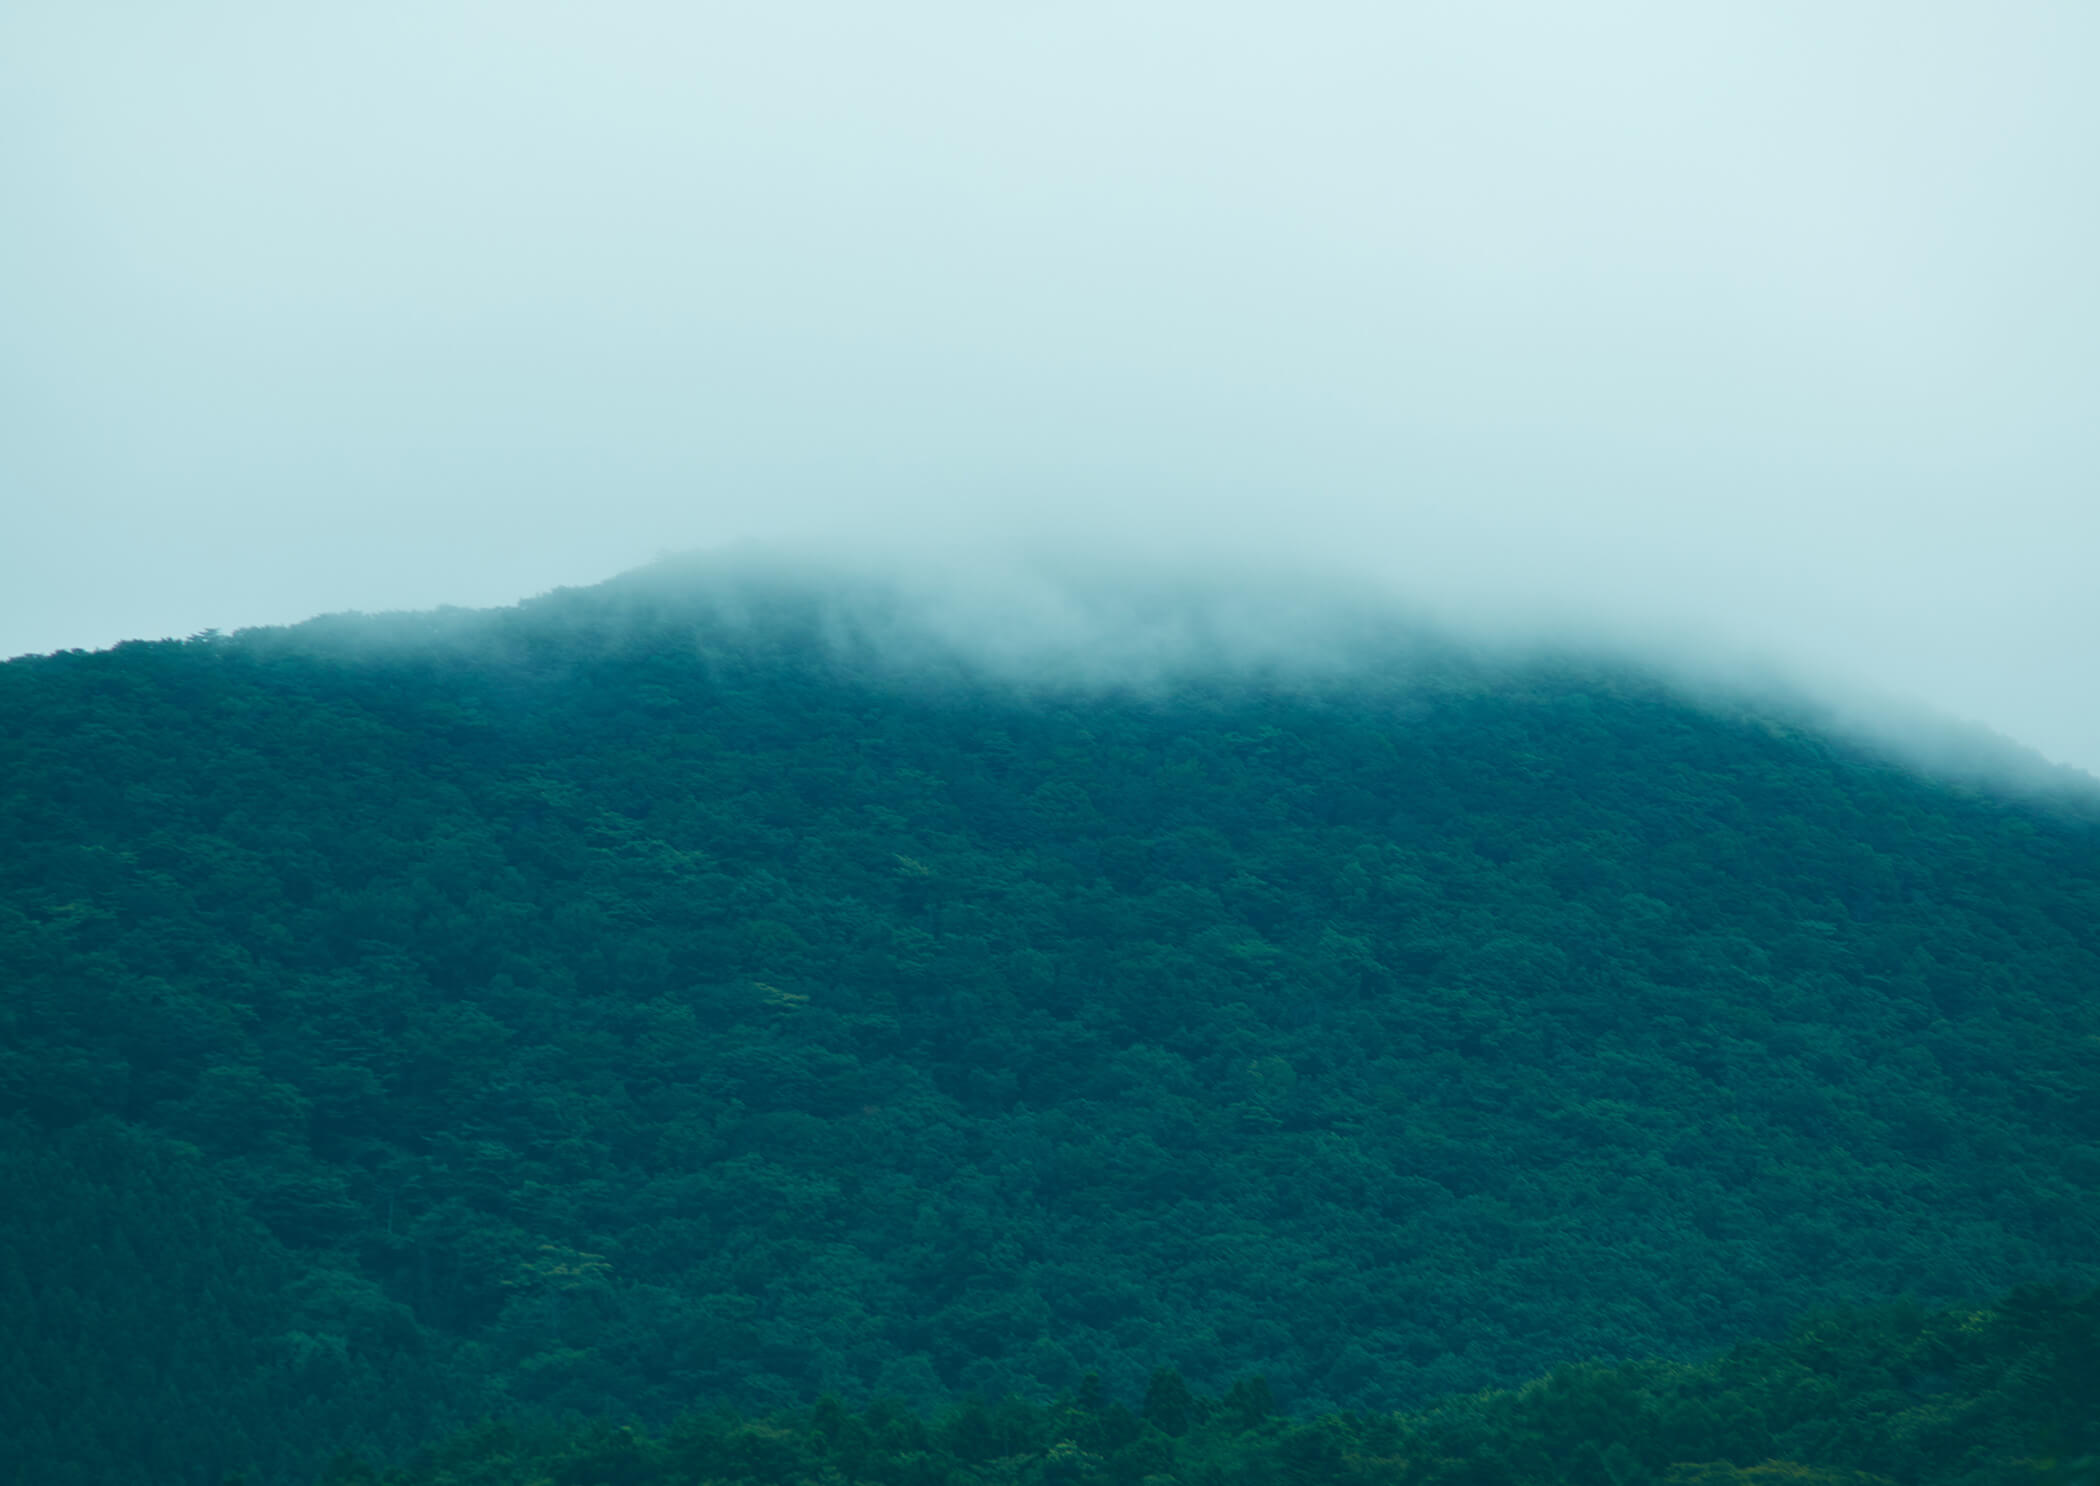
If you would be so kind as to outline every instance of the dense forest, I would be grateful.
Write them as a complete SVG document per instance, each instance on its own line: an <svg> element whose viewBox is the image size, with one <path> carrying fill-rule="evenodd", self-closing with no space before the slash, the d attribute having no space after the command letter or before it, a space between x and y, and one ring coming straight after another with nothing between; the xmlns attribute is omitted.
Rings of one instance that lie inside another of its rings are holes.
<svg viewBox="0 0 2100 1486"><path fill-rule="evenodd" d="M386 1461L489 1414L525 1433L467 1433L409 1480L683 1481L675 1462L749 1436L803 1466L860 1438L899 1486L1013 1457L1016 1479L1343 1479L1303 1461L1474 1459L1445 1440L1559 1428L1556 1398L1652 1396L1655 1416L1814 1360L1770 1350L1801 1315L1900 1298L1975 1308L2019 1285L2100 1280L2100 832L2092 809L1937 783L1771 711L1696 701L1621 666L1483 657L1416 637L1323 665L1229 664L1034 687L793 584L670 573L486 613L362 619L16 660L0 667L0 1150L14 1198L0 1210L0 1417L20 1483L304 1481L342 1449ZM1821 1453L1719 1434L1643 1442L1564 1480L1625 1486L1673 1463L1777 1458L1921 1481L1867 1434ZM1954 1347L1916 1377L1975 1379L1961 1327L2042 1326L2034 1298L1993 1311L1854 1313L1859 1348ZM1179 1435L1145 1401L1171 1375L1195 1413ZM1118 1464L1160 1438L1184 1465Z"/></svg>
<svg viewBox="0 0 2100 1486"><path fill-rule="evenodd" d="M460 1433L385 1476L353 1456L338 1457L324 1486L510 1486L698 1486L702 1481L777 1486L840 1480L882 1486L1132 1486L1173 1481L1202 1486L1902 1486L2016 1483L2091 1486L2100 1473L2100 1291L2081 1300L2027 1290L1992 1308L1926 1313L1902 1305L1835 1314L1798 1326L1784 1342L1748 1344L1704 1364L1570 1365L1515 1390L1487 1390L1406 1414L1280 1419L1262 1379L1244 1380L1219 1399L1196 1394L1174 1370L1156 1370L1135 1406L1105 1397L1096 1378L1047 1406L969 1399L928 1420L891 1403L853 1412L828 1397L807 1410L752 1418L724 1408L687 1414L659 1436L601 1422L522 1428L494 1423Z"/></svg>

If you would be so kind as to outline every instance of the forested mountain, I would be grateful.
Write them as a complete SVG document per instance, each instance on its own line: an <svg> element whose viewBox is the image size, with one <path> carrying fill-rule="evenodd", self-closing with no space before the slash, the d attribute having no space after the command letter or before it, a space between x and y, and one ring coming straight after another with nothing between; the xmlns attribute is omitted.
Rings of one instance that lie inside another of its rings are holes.
<svg viewBox="0 0 2100 1486"><path fill-rule="evenodd" d="M1948 787L1755 708L1698 703L1620 666L1491 658L1352 622L1341 647L1198 645L1164 668L1066 667L1038 686L881 606L789 580L672 571L492 613L356 620L17 660L0 667L0 1146L14 1196L0 1211L5 1432L20 1482L210 1482L229 1466L292 1481L344 1446L387 1456L485 1412L666 1421L694 1405L1076 1397L1084 1381L1135 1406L1161 1366L1210 1396L1259 1373L1282 1410L1389 1409L1531 1377L1572 1359L1698 1358L1823 1306L1893 1299L1980 1303L2019 1283L2100 1279L2100 837L2091 809Z"/></svg>

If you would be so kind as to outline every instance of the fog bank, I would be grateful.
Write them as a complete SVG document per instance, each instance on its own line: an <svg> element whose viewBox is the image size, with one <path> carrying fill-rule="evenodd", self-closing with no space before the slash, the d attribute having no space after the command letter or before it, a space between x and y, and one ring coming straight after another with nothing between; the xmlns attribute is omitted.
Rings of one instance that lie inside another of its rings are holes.
<svg viewBox="0 0 2100 1486"><path fill-rule="evenodd" d="M1346 567L1479 630L1613 633L1645 648L1746 654L1981 721L2056 758L2100 770L2100 589L2090 572L2100 541L2100 193L2100 10L2048 3L1607 4L1067 6L1024 12L912 0L894 6L394 3L298 10L227 0L156 10L101 0L25 0L0 12L0 318L0 654L297 619L322 611L492 604L625 571L659 553L755 539L908 552L1055 549L1214 566Z"/></svg>

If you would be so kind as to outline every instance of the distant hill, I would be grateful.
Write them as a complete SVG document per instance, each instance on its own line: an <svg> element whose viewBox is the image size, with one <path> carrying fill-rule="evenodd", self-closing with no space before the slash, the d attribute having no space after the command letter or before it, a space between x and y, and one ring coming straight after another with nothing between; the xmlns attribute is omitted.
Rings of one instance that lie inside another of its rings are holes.
<svg viewBox="0 0 2100 1486"><path fill-rule="evenodd" d="M1696 1357L1824 1305L1887 1299L1978 1300L2031 1280L2100 1280L2100 831L2091 810L1933 782L1771 710L1696 701L1628 667L1473 652L1366 611L1157 591L1010 619L787 573L673 567L499 612L356 618L0 665L0 1147L18 1198L0 1209L0 1324L13 1339L0 1426L30 1446L22 1482L210 1481L235 1464L287 1480L344 1444L386 1454L487 1409L667 1418L693 1403L1068 1394L1088 1372L1131 1401L1163 1365L1210 1394L1261 1373L1285 1409L1388 1408L1529 1377L1570 1358Z"/></svg>

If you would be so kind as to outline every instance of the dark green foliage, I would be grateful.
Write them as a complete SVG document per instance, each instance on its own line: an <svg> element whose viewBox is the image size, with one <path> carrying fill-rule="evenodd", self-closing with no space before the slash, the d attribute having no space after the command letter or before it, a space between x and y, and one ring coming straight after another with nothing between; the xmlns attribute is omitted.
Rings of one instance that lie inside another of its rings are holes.
<svg viewBox="0 0 2100 1486"><path fill-rule="evenodd" d="M1513 1391L1484 1392L1400 1415L1334 1415L1302 1422L1252 1416L1226 1403L1191 1398L1191 1426L1175 1434L1079 1396L1045 1406L967 1402L925 1422L883 1404L857 1416L828 1400L814 1409L748 1418L725 1412L685 1416L660 1436L596 1425L525 1433L492 1425L454 1438L384 1478L385 1486L508 1486L536 1481L596 1486L793 1486L827 1481L888 1486L979 1486L983 1482L1117 1486L1302 1486L1793 1486L2029 1486L2091 1479L2100 1449L2100 1292L2074 1301L2057 1292L2024 1291L1993 1310L1925 1312L1913 1306L1838 1313L1797 1328L1784 1342L1747 1344L1705 1364L1640 1363L1565 1367ZM377 1480L349 1463L328 1479L337 1486Z"/></svg>
<svg viewBox="0 0 2100 1486"><path fill-rule="evenodd" d="M0 1477L9 1486L100 1486L109 1482L219 1480L210 1463L238 1459L282 1480L310 1467L316 1444L400 1451L443 1424L431 1397L436 1384L412 1316L366 1279L291 1257L187 1147L104 1118L51 1134L41 1134L16 1121L0 1124L0 1176L9 1200L0 1209L0 1308L7 1345L0 1348L0 1396L6 1399L9 1426Z"/></svg>
<svg viewBox="0 0 2100 1486"><path fill-rule="evenodd" d="M417 1438L441 1411L564 1411L661 1422L701 1398L768 1410L839 1397L1052 1396L1101 1375L1100 1438L1180 1439L1146 1379L1164 1363L1252 1429L1273 1405L1232 1378L1261 1372L1284 1410L1387 1407L1534 1375L1567 1356L1694 1356L1816 1306L1907 1293L1941 1301L2092 1273L2100 1241L2100 841L2090 824L1937 787L1803 733L1699 709L1623 678L1464 667L1299 686L1212 679L1156 693L1020 693L960 671L917 681L841 660L793 613L740 626L622 609L589 595L423 631L376 621L10 662L0 673L0 1112L34 1173L91 1127L179 1161L220 1250L254 1253L165 1342L152 1409L265 1420L280 1359L254 1338L301 1333L344 1369L324 1424L241 1422L250 1439L190 1477ZM126 1308L155 1315L151 1267L65 1305L112 1320L59 1330L8 1292L28 1372L115 1378ZM62 1234L177 1202L141 1174L89 1195L53 1178L15 1261L30 1287L85 1284L47 1250ZM101 1381L8 1392L10 1437L59 1441Z"/></svg>

